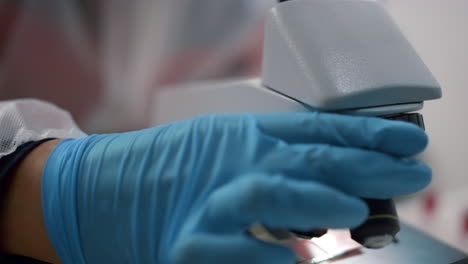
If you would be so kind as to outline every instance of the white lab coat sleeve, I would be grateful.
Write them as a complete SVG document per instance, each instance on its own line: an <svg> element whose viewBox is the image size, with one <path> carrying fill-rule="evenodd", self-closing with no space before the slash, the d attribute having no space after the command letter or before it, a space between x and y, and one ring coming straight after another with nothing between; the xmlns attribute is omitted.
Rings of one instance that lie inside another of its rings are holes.
<svg viewBox="0 0 468 264"><path fill-rule="evenodd" d="M69 113L52 104L43 101L32 99L21 99L17 100L0 101L0 158L14 152L19 146L27 142L50 138L78 138L86 136L77 126Z"/></svg>

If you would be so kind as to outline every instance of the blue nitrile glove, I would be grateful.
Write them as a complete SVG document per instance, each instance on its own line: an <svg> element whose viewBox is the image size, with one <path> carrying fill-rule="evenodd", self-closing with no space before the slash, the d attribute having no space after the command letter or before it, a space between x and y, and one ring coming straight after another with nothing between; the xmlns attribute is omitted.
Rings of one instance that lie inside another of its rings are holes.
<svg viewBox="0 0 468 264"><path fill-rule="evenodd" d="M431 172L427 166L407 158L421 152L427 144L426 134L414 125L374 118L353 117L319 113L255 114L211 115L135 132L105 135L94 135L82 139L64 140L51 153L43 172L42 193L44 216L49 237L60 259L66 264L93 263L119 263L198 264L225 263L285 264L294 262L294 254L290 249L260 241L248 236L245 231L254 223L259 222L269 227L308 230L316 228L336 228L355 227L364 221L368 212L365 203L354 197L387 198L420 190L429 183Z"/></svg>

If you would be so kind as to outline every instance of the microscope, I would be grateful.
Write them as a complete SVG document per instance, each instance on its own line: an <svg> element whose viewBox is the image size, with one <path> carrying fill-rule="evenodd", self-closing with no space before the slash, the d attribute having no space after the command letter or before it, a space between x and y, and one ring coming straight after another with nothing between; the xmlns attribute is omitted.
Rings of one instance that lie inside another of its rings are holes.
<svg viewBox="0 0 468 264"><path fill-rule="evenodd" d="M201 114L227 112L252 112L256 113L306 111L322 111L348 115L371 116L408 122L424 128L423 116L415 112L423 108L424 101L441 98L441 87L384 8L379 2L370 0L292 0L282 1L269 11L266 18L262 75L256 79L236 80L196 84L192 84L184 89L168 89L159 95L156 104L154 123L160 124L192 117ZM365 223L351 231L351 237L367 248L381 248L393 242L399 230L399 221L393 200L365 199L370 211L369 217ZM312 230L308 232L292 230L272 230L258 225L249 232L255 236L266 241L283 240L293 236L310 238L323 235L325 230Z"/></svg>

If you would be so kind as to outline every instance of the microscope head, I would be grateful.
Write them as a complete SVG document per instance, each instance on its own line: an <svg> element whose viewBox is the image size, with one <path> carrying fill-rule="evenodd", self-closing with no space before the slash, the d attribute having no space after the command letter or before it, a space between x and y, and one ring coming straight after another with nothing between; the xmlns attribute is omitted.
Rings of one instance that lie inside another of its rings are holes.
<svg viewBox="0 0 468 264"><path fill-rule="evenodd" d="M376 1L364 0L293 0L278 4L268 15L266 25L262 80L263 85L302 103L313 109L326 111L381 116L413 111L422 108L422 101L441 98L440 86L411 45L403 35L383 6Z"/></svg>
<svg viewBox="0 0 468 264"><path fill-rule="evenodd" d="M412 123L424 129L423 117L417 113L408 113L421 109L424 101L441 98L441 88L431 73L380 3L376 1L366 0L293 0L283 1L268 13L265 33L262 81L264 86L302 104L310 109L345 114L375 116ZM368 248L381 248L393 242L400 228L397 212L393 200L364 199L369 208L369 216L365 223L351 231L351 237ZM301 231L291 230L294 234L304 237L311 237L322 234L319 230Z"/></svg>

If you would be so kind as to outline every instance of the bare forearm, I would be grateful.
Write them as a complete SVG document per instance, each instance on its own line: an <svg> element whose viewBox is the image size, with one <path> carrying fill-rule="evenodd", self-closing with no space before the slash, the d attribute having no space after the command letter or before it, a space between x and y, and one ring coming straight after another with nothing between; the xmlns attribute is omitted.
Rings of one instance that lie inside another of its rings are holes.
<svg viewBox="0 0 468 264"><path fill-rule="evenodd" d="M41 196L41 180L42 170L49 155L54 146L60 141L58 140L54 140L43 143L30 152L18 166L15 171L4 197L5 200L0 215L0 235L2 238L1 250L5 253L25 256L55 264L60 262L53 249L47 235L42 215Z"/></svg>

